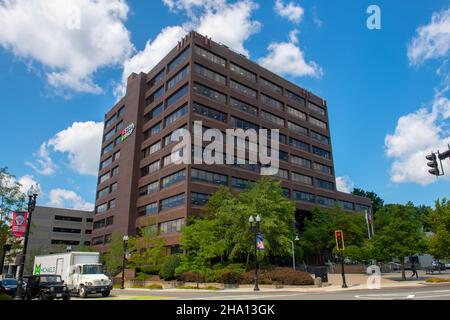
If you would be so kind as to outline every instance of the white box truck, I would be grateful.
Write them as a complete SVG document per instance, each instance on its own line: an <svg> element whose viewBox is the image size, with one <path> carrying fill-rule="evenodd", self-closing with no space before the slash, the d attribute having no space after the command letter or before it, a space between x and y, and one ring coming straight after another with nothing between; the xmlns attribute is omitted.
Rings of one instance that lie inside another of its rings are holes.
<svg viewBox="0 0 450 320"><path fill-rule="evenodd" d="M62 279L72 293L75 293L84 298L89 294L101 293L105 297L109 296L113 286L112 281L102 272L102 266L99 262L99 252L69 252L65 253L39 256L35 257L33 272L34 275L60 275Z"/></svg>

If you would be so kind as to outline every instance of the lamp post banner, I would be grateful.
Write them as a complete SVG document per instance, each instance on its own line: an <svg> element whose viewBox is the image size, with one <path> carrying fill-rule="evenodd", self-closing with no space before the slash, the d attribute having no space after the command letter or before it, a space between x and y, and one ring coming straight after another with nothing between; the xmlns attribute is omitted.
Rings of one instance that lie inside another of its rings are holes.
<svg viewBox="0 0 450 320"><path fill-rule="evenodd" d="M265 249L262 235L261 233L258 233L257 238L257 249L259 250L263 250Z"/></svg>
<svg viewBox="0 0 450 320"><path fill-rule="evenodd" d="M17 238L23 237L25 235L27 224L28 216L28 212L22 212L17 211L13 212L12 227L12 231L13 235Z"/></svg>

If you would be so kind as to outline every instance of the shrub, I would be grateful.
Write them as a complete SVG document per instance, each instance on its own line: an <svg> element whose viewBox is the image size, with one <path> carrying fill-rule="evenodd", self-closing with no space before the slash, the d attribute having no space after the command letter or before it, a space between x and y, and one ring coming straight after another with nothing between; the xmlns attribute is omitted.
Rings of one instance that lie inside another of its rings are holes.
<svg viewBox="0 0 450 320"><path fill-rule="evenodd" d="M184 282L203 282L205 281L204 277L201 273L195 272L183 272L180 276L180 280Z"/></svg>
<svg viewBox="0 0 450 320"><path fill-rule="evenodd" d="M155 290L153 289L157 289L159 290L163 289L163 286L159 284L152 284L150 285L133 285L132 288L150 289Z"/></svg>
<svg viewBox="0 0 450 320"><path fill-rule="evenodd" d="M241 274L237 272L233 271L225 271L227 272L223 272L220 277L221 278L221 282L225 284L237 284L239 283L241 278Z"/></svg>
<svg viewBox="0 0 450 320"><path fill-rule="evenodd" d="M221 289L214 286L199 287L193 286L184 285L184 286L177 287L177 289L192 289L209 290L221 290Z"/></svg>
<svg viewBox="0 0 450 320"><path fill-rule="evenodd" d="M297 285L314 285L314 280L308 273L300 271L295 271L290 268L285 268L277 267L277 268L266 270L260 270L258 277L260 284L272 284ZM253 271L245 272L241 277L241 284L250 284L254 283L254 269Z"/></svg>
<svg viewBox="0 0 450 320"><path fill-rule="evenodd" d="M426 280L426 282L433 283L439 283L446 282L450 282L450 279L446 278L430 278Z"/></svg>
<svg viewBox="0 0 450 320"><path fill-rule="evenodd" d="M160 278L164 279L165 280L171 280L175 279L175 272L176 268L180 265L181 259L179 255L171 255L164 264L163 264L159 273Z"/></svg>

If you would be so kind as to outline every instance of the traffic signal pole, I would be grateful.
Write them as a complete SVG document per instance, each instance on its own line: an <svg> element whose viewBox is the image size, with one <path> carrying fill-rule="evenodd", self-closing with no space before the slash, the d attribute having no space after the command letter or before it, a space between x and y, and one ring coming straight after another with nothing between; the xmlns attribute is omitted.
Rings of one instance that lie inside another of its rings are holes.
<svg viewBox="0 0 450 320"><path fill-rule="evenodd" d="M343 284L342 283L342 288L348 288L347 284L346 283L345 271L344 266L345 265L344 262L344 256L342 252L341 251L340 257L341 255L341 272Z"/></svg>

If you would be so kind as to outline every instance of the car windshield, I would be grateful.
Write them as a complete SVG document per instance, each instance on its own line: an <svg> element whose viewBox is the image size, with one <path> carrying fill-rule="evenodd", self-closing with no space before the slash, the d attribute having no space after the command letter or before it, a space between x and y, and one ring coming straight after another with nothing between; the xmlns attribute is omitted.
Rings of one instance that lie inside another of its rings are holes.
<svg viewBox="0 0 450 320"><path fill-rule="evenodd" d="M10 286L17 285L17 281L12 279L4 279L6 280L2 280L2 284L5 285Z"/></svg>
<svg viewBox="0 0 450 320"><path fill-rule="evenodd" d="M101 265L84 265L83 268L83 274L102 274L102 270Z"/></svg>
<svg viewBox="0 0 450 320"><path fill-rule="evenodd" d="M43 283L58 283L62 281L60 276L41 276L40 278L40 282Z"/></svg>

